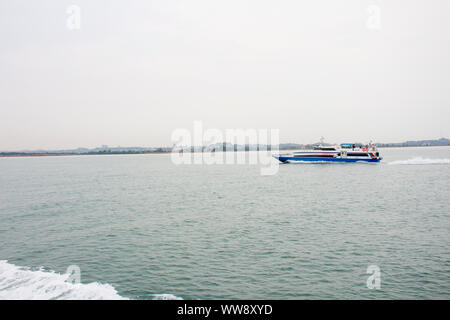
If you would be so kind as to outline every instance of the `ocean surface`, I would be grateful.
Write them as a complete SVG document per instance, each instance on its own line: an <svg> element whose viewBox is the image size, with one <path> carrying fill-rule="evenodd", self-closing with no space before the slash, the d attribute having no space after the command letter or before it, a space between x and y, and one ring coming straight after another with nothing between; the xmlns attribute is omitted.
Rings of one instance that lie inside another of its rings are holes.
<svg viewBox="0 0 450 320"><path fill-rule="evenodd" d="M0 299L351 299L450 299L450 147L380 149L384 160L379 164L358 163L330 164L281 164L276 175L262 176L258 165L174 165L169 154L0 158ZM380 288L371 289L367 287L369 265L380 268ZM81 283L71 282L67 268L79 268Z"/></svg>

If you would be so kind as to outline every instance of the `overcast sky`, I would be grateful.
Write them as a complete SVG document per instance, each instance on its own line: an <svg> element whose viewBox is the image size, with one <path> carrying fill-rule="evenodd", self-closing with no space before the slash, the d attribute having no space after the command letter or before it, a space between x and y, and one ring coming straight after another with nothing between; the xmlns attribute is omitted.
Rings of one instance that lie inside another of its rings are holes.
<svg viewBox="0 0 450 320"><path fill-rule="evenodd" d="M148 146L171 145L171 133L178 128L192 129L194 120L202 120L206 128L232 128L279 129L281 142L311 143L324 136L328 142L363 141L393 142L414 139L450 137L450 2L446 0L392 0L388 1L346 0L275 1L255 0L198 0L118 1L106 0L44 1L0 0L0 150L90 147L106 144L112 146ZM73 3L81 9L80 29L72 29L74 15L66 11Z"/></svg>

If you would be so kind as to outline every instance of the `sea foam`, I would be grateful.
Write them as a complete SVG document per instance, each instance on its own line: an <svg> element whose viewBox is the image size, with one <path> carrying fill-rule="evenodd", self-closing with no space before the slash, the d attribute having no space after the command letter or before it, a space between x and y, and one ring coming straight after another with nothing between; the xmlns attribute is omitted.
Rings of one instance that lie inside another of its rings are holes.
<svg viewBox="0 0 450 320"><path fill-rule="evenodd" d="M153 296L153 300L184 300L180 297L178 297L174 295L170 294L154 294Z"/></svg>
<svg viewBox="0 0 450 320"><path fill-rule="evenodd" d="M406 160L398 160L387 163L390 165L419 165L438 164L450 164L450 159L434 159L428 158L417 157Z"/></svg>
<svg viewBox="0 0 450 320"><path fill-rule="evenodd" d="M0 260L0 300L41 300L56 299L79 300L109 300L128 299L119 295L115 289L110 284L101 284L96 282L85 284L73 284L65 281L71 276L68 274L60 274L52 271L36 270L31 270L26 267L21 267L11 264L4 260Z"/></svg>

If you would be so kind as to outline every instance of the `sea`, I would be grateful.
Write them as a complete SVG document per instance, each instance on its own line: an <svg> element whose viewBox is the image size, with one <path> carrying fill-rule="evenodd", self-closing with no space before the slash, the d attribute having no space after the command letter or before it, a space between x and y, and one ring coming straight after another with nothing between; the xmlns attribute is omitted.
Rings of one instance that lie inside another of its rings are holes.
<svg viewBox="0 0 450 320"><path fill-rule="evenodd" d="M262 175L259 164L175 164L169 154L57 156L0 158L0 299L450 299L450 147L381 148L382 163L316 163L281 164L274 175Z"/></svg>

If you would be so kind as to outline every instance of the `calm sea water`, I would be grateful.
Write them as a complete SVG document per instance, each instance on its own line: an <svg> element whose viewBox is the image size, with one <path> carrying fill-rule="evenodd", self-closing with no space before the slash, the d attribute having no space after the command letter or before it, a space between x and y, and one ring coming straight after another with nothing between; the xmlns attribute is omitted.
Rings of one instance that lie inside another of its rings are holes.
<svg viewBox="0 0 450 320"><path fill-rule="evenodd" d="M261 177L259 165L173 165L169 155L134 155L0 158L0 299L31 298L119 298L144 299L165 298L202 299L374 299L450 298L450 147L381 149L384 159L381 164L283 164L276 175ZM367 289L367 270L369 265L377 265L381 271L381 289ZM71 264L81 269L81 285L67 284L65 272Z"/></svg>

